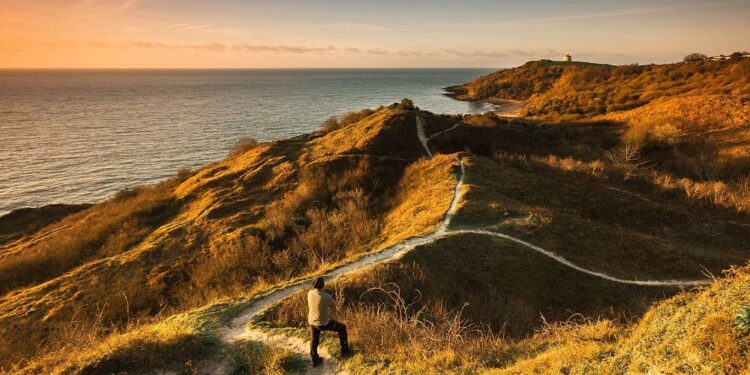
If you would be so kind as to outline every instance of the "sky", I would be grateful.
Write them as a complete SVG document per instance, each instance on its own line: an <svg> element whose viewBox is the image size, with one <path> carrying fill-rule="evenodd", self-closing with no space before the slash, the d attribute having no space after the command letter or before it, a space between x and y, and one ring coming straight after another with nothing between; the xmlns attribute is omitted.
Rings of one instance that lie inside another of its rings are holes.
<svg viewBox="0 0 750 375"><path fill-rule="evenodd" d="M559 59L562 54L571 54L575 60L618 64L674 62L693 51L713 55L750 50L750 0L730 1L682 1L678 0L626 1L598 0L528 0L524 1L456 0L308 0L304 1L272 0L0 0L0 68L349 68L372 67L507 67L542 58Z"/></svg>

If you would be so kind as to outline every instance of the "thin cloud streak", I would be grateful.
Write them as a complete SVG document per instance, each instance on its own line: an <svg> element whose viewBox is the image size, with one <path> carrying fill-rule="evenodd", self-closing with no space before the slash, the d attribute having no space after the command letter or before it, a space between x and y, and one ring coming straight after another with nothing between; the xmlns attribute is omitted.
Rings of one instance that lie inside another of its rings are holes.
<svg viewBox="0 0 750 375"><path fill-rule="evenodd" d="M350 30L367 31L385 31L389 29L386 27L373 24L364 23L344 22L339 22L337 23L332 23L317 25L324 28L331 28L339 30L342 29Z"/></svg>
<svg viewBox="0 0 750 375"><path fill-rule="evenodd" d="M140 0L125 0L118 5L101 10L101 9L93 13L87 14L81 14L75 15L75 17L82 18L87 18L96 17L108 14L113 13L124 11L128 9L137 4ZM97 0L82 0L75 4L73 7L74 10L79 10L91 6L95 6L101 1Z"/></svg>
<svg viewBox="0 0 750 375"><path fill-rule="evenodd" d="M560 51L552 49L546 49L541 51L520 49L498 50L464 50L451 48L436 50L389 50L380 48L338 47L333 45L325 46L281 45L249 44L229 44L217 42L195 43L170 43L142 40L109 41L93 40L70 40L51 42L22 39L18 39L14 42L8 43L4 48L20 49L32 48L36 46L52 49L88 49L92 50L113 49L134 49L158 51L190 51L210 53L271 54L317 55L366 56L389 58L400 58L421 60L434 59L457 58L469 61L479 59L488 60L495 60L523 58L540 58L561 55ZM588 55L584 52L575 52L580 55Z"/></svg>
<svg viewBox="0 0 750 375"><path fill-rule="evenodd" d="M661 13L683 9L687 9L737 4L740 2L734 1L728 2L712 2L670 5L640 8L626 9L597 13L563 16L526 19L520 20L504 21L480 24L479 26L485 28L500 28L525 26L531 24L535 24L562 21L588 19L620 17Z"/></svg>
<svg viewBox="0 0 750 375"><path fill-rule="evenodd" d="M181 32L198 31L207 30L212 28L215 26L212 24L190 24L185 23L173 25L169 27L170 31L177 32Z"/></svg>

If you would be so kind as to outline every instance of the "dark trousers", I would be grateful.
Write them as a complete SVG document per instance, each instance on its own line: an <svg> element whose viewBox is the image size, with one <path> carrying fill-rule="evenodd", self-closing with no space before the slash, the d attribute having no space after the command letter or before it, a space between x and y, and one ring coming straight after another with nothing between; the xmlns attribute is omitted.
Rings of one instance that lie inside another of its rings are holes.
<svg viewBox="0 0 750 375"><path fill-rule="evenodd" d="M320 359L317 350L319 344L321 331L333 331L338 333L342 353L348 351L348 340L346 326L343 324L334 320L330 320L328 324L321 326L316 326L310 325L311 340L310 349L310 354L313 360Z"/></svg>

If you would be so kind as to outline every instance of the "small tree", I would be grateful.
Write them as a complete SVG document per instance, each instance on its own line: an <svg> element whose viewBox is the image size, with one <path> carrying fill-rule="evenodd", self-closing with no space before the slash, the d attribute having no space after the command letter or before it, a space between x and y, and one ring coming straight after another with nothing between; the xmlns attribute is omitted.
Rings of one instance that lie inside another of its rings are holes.
<svg viewBox="0 0 750 375"><path fill-rule="evenodd" d="M702 61L707 59L707 56L701 53L692 53L686 56L682 59L686 62L691 62Z"/></svg>

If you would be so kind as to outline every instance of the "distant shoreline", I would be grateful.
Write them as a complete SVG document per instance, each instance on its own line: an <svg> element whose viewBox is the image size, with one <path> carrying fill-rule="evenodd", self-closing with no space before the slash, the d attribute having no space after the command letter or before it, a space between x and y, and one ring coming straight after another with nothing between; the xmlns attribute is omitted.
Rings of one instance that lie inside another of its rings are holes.
<svg viewBox="0 0 750 375"><path fill-rule="evenodd" d="M455 85L442 88L444 91L443 95L452 99L459 101L474 103L489 104L497 108L491 112L499 116L506 117L519 117L521 109L525 103L525 101L508 99L494 99L480 100L468 98L466 94L467 91L463 85Z"/></svg>

